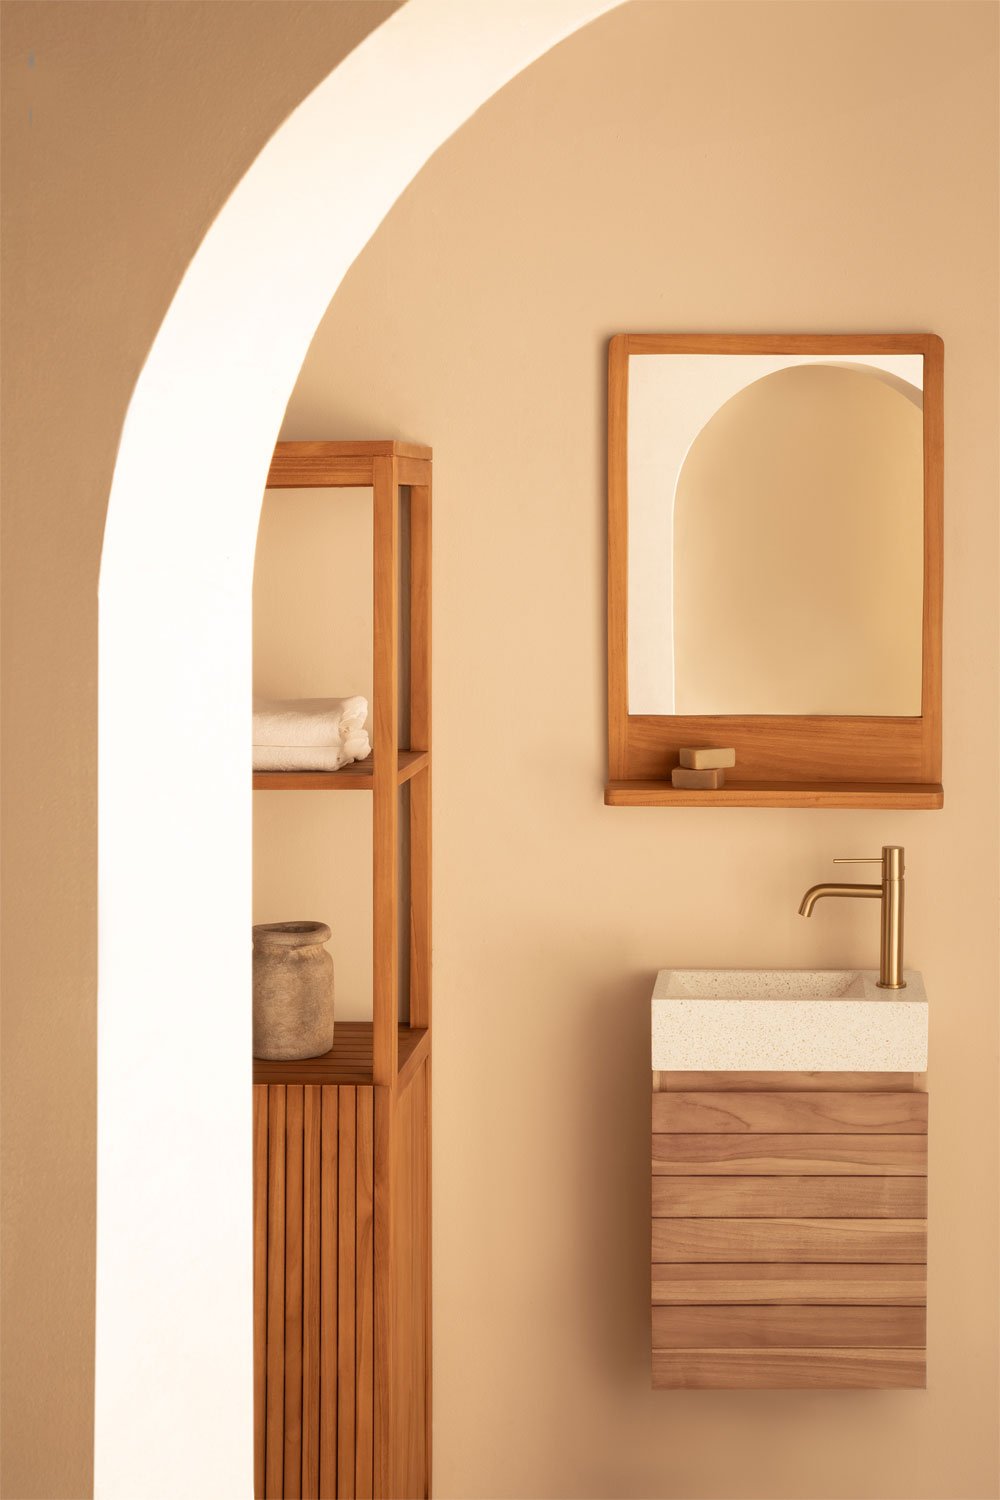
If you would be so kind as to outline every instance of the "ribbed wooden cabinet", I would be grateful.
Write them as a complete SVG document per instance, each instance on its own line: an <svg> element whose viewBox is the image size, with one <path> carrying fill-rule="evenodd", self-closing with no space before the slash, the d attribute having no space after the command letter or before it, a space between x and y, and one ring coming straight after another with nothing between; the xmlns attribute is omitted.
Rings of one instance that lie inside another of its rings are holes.
<svg viewBox="0 0 1000 1500"><path fill-rule="evenodd" d="M279 442L267 488L373 488L374 687L372 760L334 773L256 773L255 791L370 791L373 798L373 1022L336 1024L334 1046L326 1056L298 1062L255 1062L253 1088L255 1493L258 1499L398 1500L429 1495L431 1479L431 1261L430 1164L431 1076L431 450L423 446L390 442ZM408 1020L400 1021L400 956L406 943ZM405 647L401 646L401 595L409 603ZM400 744L402 713L409 721Z"/></svg>
<svg viewBox="0 0 1000 1500"><path fill-rule="evenodd" d="M788 1388L839 1389L920 1388L926 1385L926 1193L928 1097L909 1074L740 1074L654 1073L652 1100L652 1383L657 1388Z"/></svg>

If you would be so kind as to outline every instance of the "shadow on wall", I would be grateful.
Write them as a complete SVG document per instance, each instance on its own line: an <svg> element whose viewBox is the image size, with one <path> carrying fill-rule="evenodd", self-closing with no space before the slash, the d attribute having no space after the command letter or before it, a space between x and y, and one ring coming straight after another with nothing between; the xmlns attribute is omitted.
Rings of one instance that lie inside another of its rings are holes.
<svg viewBox="0 0 1000 1500"><path fill-rule="evenodd" d="M579 1242L584 1268L581 1282L590 1291L584 1326L593 1343L592 1359L604 1379L647 1390L650 1383L649 1239L650 1205L650 998L656 974L646 969L601 987L583 1009L577 1034L580 1087L573 1096L581 1107L576 1157ZM603 1211L595 1214L595 1198Z"/></svg>

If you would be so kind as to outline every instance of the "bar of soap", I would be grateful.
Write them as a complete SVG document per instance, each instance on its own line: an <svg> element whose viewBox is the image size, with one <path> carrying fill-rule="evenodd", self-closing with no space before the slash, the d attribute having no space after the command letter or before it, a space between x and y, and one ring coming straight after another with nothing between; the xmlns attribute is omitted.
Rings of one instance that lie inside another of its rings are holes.
<svg viewBox="0 0 1000 1500"><path fill-rule="evenodd" d="M723 787L725 783L725 771L719 768L695 769L680 767L674 767L671 774L672 785L677 788L688 789L715 789Z"/></svg>
<svg viewBox="0 0 1000 1500"><path fill-rule="evenodd" d="M730 748L688 747L680 749L680 765L685 768L701 770L731 768L735 766L736 761L735 750Z"/></svg>

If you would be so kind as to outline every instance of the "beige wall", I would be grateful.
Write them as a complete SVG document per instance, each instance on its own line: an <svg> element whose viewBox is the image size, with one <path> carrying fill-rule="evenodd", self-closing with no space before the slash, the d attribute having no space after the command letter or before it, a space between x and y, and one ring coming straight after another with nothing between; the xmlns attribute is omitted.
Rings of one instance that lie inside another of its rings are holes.
<svg viewBox="0 0 1000 1500"><path fill-rule="evenodd" d="M269 697L349 696L359 692L372 702L372 574L373 546L371 490L269 491L262 507L254 582L254 692ZM336 1015L343 1020L370 1019L372 975L372 831L371 798L310 793L293 796L258 793L254 798L254 922L296 920L308 911L323 911L339 936L328 946L335 961Z"/></svg>
<svg viewBox="0 0 1000 1500"><path fill-rule="evenodd" d="M95 1112L96 587L106 501L126 402L179 277L228 192L290 109L395 5L373 0L331 4L229 0L10 3L3 4L3 309L4 691L3 1342L2 1491L11 1500L89 1495L92 1465ZM150 952L166 939L149 913Z"/></svg>
<svg viewBox="0 0 1000 1500"><path fill-rule="evenodd" d="M524 73L437 155L352 269L319 331L288 410L285 437L399 435L435 445L435 1271L435 1483L440 1496L637 1496L900 1500L995 1496L996 665L991 621L996 605L996 11L983 5L643 4L616 11ZM607 336L619 330L923 330L940 332L947 346L946 810L940 814L604 809L604 374ZM832 855L876 853L882 841L908 846L910 955L933 994L930 1387L926 1394L651 1393L648 1375L648 993L658 965L874 963L878 920L845 902L805 924L795 913L803 888L831 872ZM303 908L338 923L319 848L307 843L313 891Z"/></svg>
<svg viewBox="0 0 1000 1500"><path fill-rule="evenodd" d="M649 4L626 7L570 41L487 105L421 176L354 268L325 321L289 410L285 436L410 436L436 449L436 1488L439 1495L989 1500L996 1492L995 1432L996 652L991 625L996 603L996 9L983 3ZM223 193L288 107L381 11L372 6L7 5L8 278L6 430L9 855L5 1116L7 1198L5 1496L84 1494L89 1466L93 1163L94 589L103 509L124 402L172 287ZM926 329L947 342L946 811L937 815L604 810L603 371L606 336L623 329ZM909 952L933 991L930 1389L925 1395L652 1394L647 1381L647 994L658 964L871 962L876 938L869 912L833 909L807 926L793 908L833 854L874 851L884 839L906 843L910 857ZM315 855L343 813L327 808L328 827L257 827L257 871L321 916L337 907Z"/></svg>

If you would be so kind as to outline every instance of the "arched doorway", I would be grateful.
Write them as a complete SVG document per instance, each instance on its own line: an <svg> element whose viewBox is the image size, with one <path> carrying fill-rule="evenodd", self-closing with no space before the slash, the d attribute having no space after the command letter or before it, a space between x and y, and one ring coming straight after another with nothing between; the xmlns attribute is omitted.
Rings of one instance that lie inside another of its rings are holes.
<svg viewBox="0 0 1000 1500"><path fill-rule="evenodd" d="M411 0L339 66L276 133L218 216L192 262L150 352L129 407L110 499L101 573L99 834L98 1217L95 1492L102 1496L250 1495L252 1487L249 1018L250 796L248 769L252 568L260 500L282 414L313 332L341 279L389 208L432 153L491 95L548 49L621 0ZM150 917L165 939L150 952Z"/></svg>

